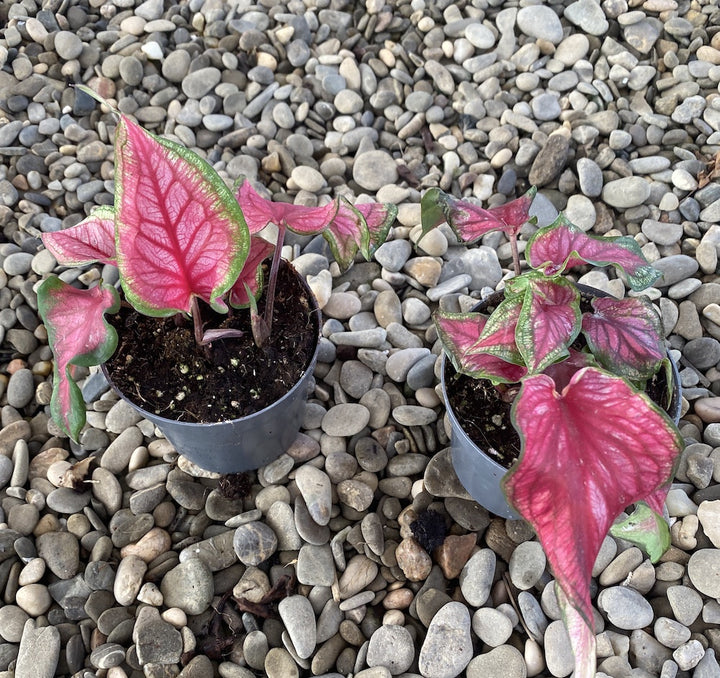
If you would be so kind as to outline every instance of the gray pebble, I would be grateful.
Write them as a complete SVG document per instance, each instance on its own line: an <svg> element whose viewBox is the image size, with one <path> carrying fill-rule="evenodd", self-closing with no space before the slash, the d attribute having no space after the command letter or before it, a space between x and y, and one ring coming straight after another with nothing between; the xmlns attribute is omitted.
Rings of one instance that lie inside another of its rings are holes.
<svg viewBox="0 0 720 678"><path fill-rule="evenodd" d="M654 616L652 608L645 598L635 590L625 586L615 586L603 590L598 597L598 606L606 614L609 621L619 628L629 630L640 629L651 624Z"/></svg>
<svg viewBox="0 0 720 678"><path fill-rule="evenodd" d="M295 480L308 511L313 520L319 525L325 525L329 522L332 502L330 479L326 473L309 464L305 464L296 471Z"/></svg>
<svg viewBox="0 0 720 678"><path fill-rule="evenodd" d="M459 577L460 587L464 597L472 607L480 607L485 604L490 594L496 567L496 555L491 549L485 548L474 553L463 568Z"/></svg>
<svg viewBox="0 0 720 678"><path fill-rule="evenodd" d="M533 587L539 580L545 570L546 560L544 552L539 542L532 541L519 544L512 554L509 564L509 574L514 585L521 590L527 590Z"/></svg>
<svg viewBox="0 0 720 678"><path fill-rule="evenodd" d="M434 615L421 648L418 661L420 672L428 678L453 678L463 671L473 657L473 651L470 631L471 623L470 617L467 607L461 603L455 602L448 602Z"/></svg>
<svg viewBox="0 0 720 678"><path fill-rule="evenodd" d="M44 559L51 572L61 579L69 579L78 573L80 558L79 544L77 538L70 532L56 532L47 532L38 536L36 541L38 556Z"/></svg>
<svg viewBox="0 0 720 678"><path fill-rule="evenodd" d="M553 676L566 676L570 675L574 667L574 659L567 631L562 621L557 620L550 623L546 629L544 638L545 658L548 669Z"/></svg>
<svg viewBox="0 0 720 678"><path fill-rule="evenodd" d="M310 657L316 647L316 627L314 614L310 601L303 595L294 595L282 599L279 604L278 609L282 620L287 630L296 653L302 660Z"/></svg>
<svg viewBox="0 0 720 678"><path fill-rule="evenodd" d="M701 593L714 598L720 598L720 550L714 549L700 549L692 554L687 566L687 573L694 587Z"/></svg>
<svg viewBox="0 0 720 678"><path fill-rule="evenodd" d="M321 425L323 431L327 434L333 436L352 436L361 431L368 423L370 417L370 413L368 409L362 405L354 403L338 404L333 407L324 415Z"/></svg>
<svg viewBox="0 0 720 678"><path fill-rule="evenodd" d="M296 568L297 576L300 583L313 586L331 586L335 578L335 569L331 551L328 544L321 545L305 544L300 547Z"/></svg>
<svg viewBox="0 0 720 678"><path fill-rule="evenodd" d="M60 655L61 643L60 632L53 626L36 627L35 620L28 620L25 624L20 644L19 651L14 673L15 678L54 678Z"/></svg>
<svg viewBox="0 0 720 678"><path fill-rule="evenodd" d="M54 46L55 50L60 57L67 61L74 59L80 56L83 48L83 42L77 34L71 31L63 30L57 33L54 37Z"/></svg>
<svg viewBox="0 0 720 678"><path fill-rule="evenodd" d="M353 165L353 178L361 188L373 192L396 182L398 178L397 166L391 155L382 150L373 150L361 154L357 156Z"/></svg>
<svg viewBox="0 0 720 678"><path fill-rule="evenodd" d="M165 574L160 584L160 589L163 595L165 605L169 607L178 607L190 615L196 615L205 611L210 605L214 592L212 573L209 567L199 558L190 558L175 567Z"/></svg>
<svg viewBox="0 0 720 678"><path fill-rule="evenodd" d="M497 609L487 607L478 609L473 616L472 621L472 629L476 636L484 643L492 647L496 647L505 644L510 637L513 629L513 625L510 619Z"/></svg>
<svg viewBox="0 0 720 678"><path fill-rule="evenodd" d="M268 559L277 550L277 537L270 527L259 521L255 521L239 526L235 532L233 543L233 547L241 563L245 565L258 565Z"/></svg>
<svg viewBox="0 0 720 678"><path fill-rule="evenodd" d="M527 668L523 656L518 649L510 645L503 645L476 656L468 664L466 671L467 678L507 678L525 678L527 674Z"/></svg>
<svg viewBox="0 0 720 678"><path fill-rule="evenodd" d="M6 393L8 404L13 407L18 408L22 408L29 404L33 398L35 391L34 379L31 370L25 368L21 368L13 373L8 381Z"/></svg>
<svg viewBox="0 0 720 678"><path fill-rule="evenodd" d="M404 626L384 624L373 633L370 639L367 651L367 663L369 667L382 666L387 667L392 675L397 675L409 670L414 659L415 651L413 639L410 633Z"/></svg>

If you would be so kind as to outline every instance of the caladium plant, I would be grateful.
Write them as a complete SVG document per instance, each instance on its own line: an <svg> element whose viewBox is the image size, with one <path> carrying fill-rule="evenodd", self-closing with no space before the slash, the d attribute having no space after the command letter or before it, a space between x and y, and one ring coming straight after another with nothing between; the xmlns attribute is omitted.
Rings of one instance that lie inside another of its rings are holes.
<svg viewBox="0 0 720 678"><path fill-rule="evenodd" d="M437 312L434 318L442 344L457 373L489 381L513 401L510 417L521 441L520 455L501 482L510 505L533 526L554 574L559 601L575 655L575 678L592 678L595 674L595 639L590 588L592 568L607 531L640 545L656 561L670 544L668 525L662 516L663 504L683 443L675 423L644 391L647 383L660 369L670 373L659 315L645 295L622 298L595 296L581 308L582 293L564 274L576 265L616 266L634 291L644 290L661 275L645 259L632 237L595 237L574 226L562 213L552 224L536 231L526 244L525 257L528 267L522 275L516 237L528 218L535 191L534 187L526 195L499 208L483 209L465 200L459 200L431 188L422 199L423 232L446 220L461 240L471 242L494 229L505 232L513 246L515 276L506 281L503 299L489 317L477 312L459 313ZM629 519L612 526L625 507L636 506Z"/></svg>
<svg viewBox="0 0 720 678"><path fill-rule="evenodd" d="M197 343L202 345L239 335L237 329L204 329L199 306L203 302L219 313L227 313L230 308L251 307L254 340L260 347L270 335L276 281L283 241L287 229L302 234L323 234L342 269L349 267L358 251L368 259L386 237L397 210L393 205L370 203L354 206L340 197L318 208L277 202L261 197L246 180L241 182L236 195L204 159L178 143L150 133L124 115L118 113L115 141L115 205L99 207L74 227L42 235L44 244L62 266L82 266L96 263L117 265L124 300L140 313L162 318L178 314L192 317ZM75 440L85 423L85 407L78 387L72 381L72 365L98 365L110 359L117 345L117 333L103 315L116 312L121 302L115 287L104 283L89 289L77 289L52 275L37 288L39 312L48 329L49 344L55 356L51 410L56 422ZM264 288L262 263L272 255L265 313L259 318L255 301ZM275 242L268 241L258 233L271 222L279 228ZM102 102L91 89L79 87Z"/></svg>

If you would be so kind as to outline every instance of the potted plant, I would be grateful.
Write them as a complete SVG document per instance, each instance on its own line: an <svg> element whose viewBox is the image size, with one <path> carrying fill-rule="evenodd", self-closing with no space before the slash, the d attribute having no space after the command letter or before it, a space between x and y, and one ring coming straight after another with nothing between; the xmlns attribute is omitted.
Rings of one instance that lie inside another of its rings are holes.
<svg viewBox="0 0 720 678"><path fill-rule="evenodd" d="M654 562L670 544L668 526L662 515L663 503L684 443L673 420L645 391L657 390L656 399L670 407L670 389L675 388L675 406L679 405L678 387L665 349L660 317L644 294L618 299L583 292L566 274L573 267L587 263L600 266L613 265L623 272L631 289L639 291L653 283L661 273L649 266L634 239L627 237L598 238L587 234L560 215L552 224L536 231L527 242L524 255L529 268L521 273L517 235L528 219L535 189L503 206L486 210L466 200L457 200L438 189L430 189L421 199L424 232L446 220L461 240L471 243L493 229L506 232L512 247L515 276L506 281L504 292L491 302L492 314L437 312L434 318L443 347L453 367L445 366L443 386L449 414L465 431L453 430L453 454L460 479L473 473L458 467L455 438L464 447L477 429L498 431L503 442L516 437L519 455L497 474L510 507L533 526L555 576L556 591L575 656L575 678L592 678L595 674L595 640L590 592L591 571L604 537L622 511L631 504L637 507L629 519L612 527L613 533L642 546ZM488 419L465 424L463 416L490 409L488 401L499 409ZM477 446L476 459L486 455Z"/></svg>
<svg viewBox="0 0 720 678"><path fill-rule="evenodd" d="M113 207L100 207L71 229L43 234L43 242L61 265L116 264L123 300L115 287L102 282L88 289L77 288L52 275L38 287L38 305L55 359L51 414L60 427L76 441L85 423L85 402L72 377L73 366L101 365L119 394L155 424L180 452L205 469L226 473L256 468L277 457L293 441L302 420L307 390L316 358L320 326L318 306L309 288L288 262L281 263L281 247L287 229L303 234L323 233L341 268L348 268L359 250L367 259L384 240L397 210L392 206L370 203L354 206L340 198L316 208L274 202L258 194L247 180L240 183L236 196L207 162L180 144L148 132L119 113L115 139L115 198ZM275 243L258 235L270 222L278 226Z"/></svg>

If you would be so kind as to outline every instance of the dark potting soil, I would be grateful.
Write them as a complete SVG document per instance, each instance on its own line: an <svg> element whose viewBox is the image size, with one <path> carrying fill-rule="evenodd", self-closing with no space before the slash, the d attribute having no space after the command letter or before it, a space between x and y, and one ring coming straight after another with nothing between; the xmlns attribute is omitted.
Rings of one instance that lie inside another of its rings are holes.
<svg viewBox="0 0 720 678"><path fill-rule="evenodd" d="M206 306L202 309L205 328L234 328L245 333L239 338L217 340L206 346L198 346L194 338L192 320L178 315L167 318L152 318L125 307L109 319L119 334L118 349L106 366L116 387L141 408L168 419L206 423L234 419L259 411L282 397L296 384L310 364L319 336L319 313L308 291L290 265L283 261L279 270L271 336L261 349L253 342L249 309L232 310L226 315L216 313ZM262 315L265 305L264 293L257 305Z"/></svg>
<svg viewBox="0 0 720 678"><path fill-rule="evenodd" d="M519 436L511 421L510 413L514 399L519 391L520 384L504 384L496 387L488 380L471 378L457 373L446 358L445 369L445 383L447 395L456 417L469 438L483 451L505 468L510 468L520 455L521 445ZM662 369L647 382L646 392L654 402L667 411L670 405L666 372ZM495 307L491 302L484 307L475 308L484 313L491 313ZM590 309L589 301L584 294L580 309L584 311ZM585 346L581 335L573 347L580 350ZM502 295L497 297L491 296L497 304L503 299Z"/></svg>

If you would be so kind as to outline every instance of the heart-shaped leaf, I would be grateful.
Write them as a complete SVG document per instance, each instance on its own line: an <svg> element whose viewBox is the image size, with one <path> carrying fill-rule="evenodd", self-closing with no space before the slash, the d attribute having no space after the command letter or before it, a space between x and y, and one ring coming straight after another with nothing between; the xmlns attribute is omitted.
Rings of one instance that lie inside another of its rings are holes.
<svg viewBox="0 0 720 678"><path fill-rule="evenodd" d="M576 287L569 281L560 277L549 278L531 275L511 281L511 288L516 291L524 287L524 298L516 329L516 342L529 373L540 373L551 364L567 356L569 347L579 334L581 314L579 304L580 297Z"/></svg>
<svg viewBox="0 0 720 678"><path fill-rule="evenodd" d="M490 316L484 326L477 342L467 352L471 354L480 353L488 353L508 362L518 365L523 365L523 357L516 343L516 330L523 304L523 295L514 295L502 301Z"/></svg>
<svg viewBox="0 0 720 678"><path fill-rule="evenodd" d="M45 246L60 264L67 266L82 266L97 262L116 265L115 240L115 216L113 208L108 206L102 206L97 208L86 218L74 226L60 231L43 233L42 239Z"/></svg>
<svg viewBox="0 0 720 678"><path fill-rule="evenodd" d="M315 207L272 201L261 196L252 186L248 179L243 179L237 190L237 199L247 222L250 233L255 234L271 223L279 226L283 226L297 233L306 235L319 233L325 230L338 209L337 200L322 206Z"/></svg>
<svg viewBox="0 0 720 678"><path fill-rule="evenodd" d="M645 380L655 373L665 356L665 348L662 341L662 325L658 314L649 300L641 297L630 297L618 300L611 297L592 298L593 313L584 314L582 320L582 330L591 351L605 368L620 376L636 381Z"/></svg>
<svg viewBox="0 0 720 678"><path fill-rule="evenodd" d="M438 312L433 316L439 336L450 359L457 371L475 378L486 378L496 384L501 383L516 383L525 375L526 370L523 366L510 363L489 353L480 353L472 351L487 321L486 317L479 313L454 313Z"/></svg>
<svg viewBox="0 0 720 678"><path fill-rule="evenodd" d="M323 232L323 236L328 243L334 258L342 271L347 270L359 249L366 253L370 248L370 233L364 216L361 211L345 200L340 200L339 207L328 228Z"/></svg>
<svg viewBox="0 0 720 678"><path fill-rule="evenodd" d="M384 242L397 213L397 208L393 205L388 205L380 203L364 203L352 205L345 199L340 199L338 210L323 235L329 245L335 259L343 272L350 266L358 249L368 261L378 246Z"/></svg>
<svg viewBox="0 0 720 678"><path fill-rule="evenodd" d="M537 191L536 187L532 187L526 194L506 204L485 210L469 200L457 199L437 188L431 188L421 198L421 215L423 235L443 221L447 221L460 240L466 243L473 243L487 233L498 230L514 236L529 219L529 209Z"/></svg>
<svg viewBox="0 0 720 678"><path fill-rule="evenodd" d="M39 312L47 329L48 343L54 355L54 372L51 402L51 413L55 421L73 440L77 440L85 421L85 404L80 390L72 379L71 365L93 366L101 364L111 357L117 345L117 332L104 318L104 313L117 313L120 304L119 295L113 286L101 285L88 289L76 289L53 276L42 282L37 291Z"/></svg>
<svg viewBox="0 0 720 678"><path fill-rule="evenodd" d="M600 237L589 235L569 221L564 215L560 214L552 224L537 231L529 240L525 252L526 259L532 268L541 270L547 275L555 275L580 264L587 263L598 266L613 265L622 269L627 276L630 286L635 290L642 290L650 285L662 274L648 264L635 240L627 236L617 237Z"/></svg>
<svg viewBox="0 0 720 678"><path fill-rule="evenodd" d="M684 444L675 424L643 393L637 392L623 380L593 367L587 367L577 372L566 387L559 394L552 379L544 374L526 377L512 408L512 419L522 441L521 458L503 479L503 486L512 505L533 527L543 547L557 582L589 628L593 628L590 588L591 572L601 544L613 521L626 506L644 499L666 483ZM576 647L576 666L587 660L578 656Z"/></svg>
<svg viewBox="0 0 720 678"><path fill-rule="evenodd" d="M236 308L244 308L250 304L250 295L256 299L262 291L263 279L262 262L274 252L275 246L260 236L254 235L251 238L250 251L239 277L229 292L229 304Z"/></svg>
<svg viewBox="0 0 720 678"><path fill-rule="evenodd" d="M423 224L423 234L427 233L433 227L445 219L461 241L469 244L475 242L485 234L497 230L507 230L506 225L489 210L483 208L467 200L457 199L437 188L432 188L426 192L421 200L421 217Z"/></svg>
<svg viewBox="0 0 720 678"><path fill-rule="evenodd" d="M368 232L367 245L359 242L360 250L366 260L370 260L377 248L385 242L392 224L396 218L398 209L395 205L387 203L370 202L354 204L353 208L361 213L365 220L365 226ZM336 220L330 224L329 232L333 234ZM347 201L341 200L341 208Z"/></svg>
<svg viewBox="0 0 720 678"><path fill-rule="evenodd" d="M220 299L237 279L249 250L249 233L241 210L231 191L208 163L181 145L148 132L122 115L116 131L116 196L115 203L118 265L126 298L140 312L153 316L162 316L191 311L193 296L202 299L220 311L226 310Z"/></svg>

